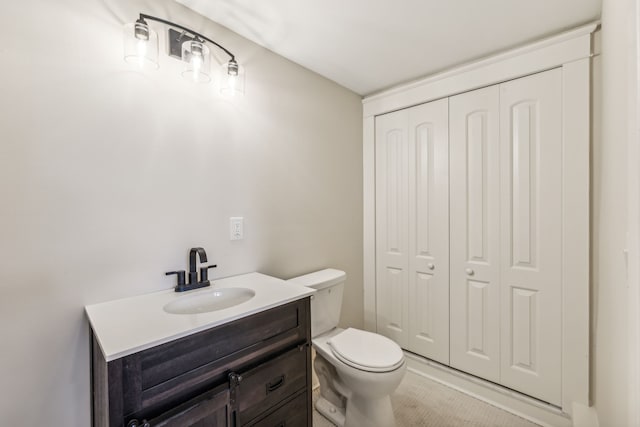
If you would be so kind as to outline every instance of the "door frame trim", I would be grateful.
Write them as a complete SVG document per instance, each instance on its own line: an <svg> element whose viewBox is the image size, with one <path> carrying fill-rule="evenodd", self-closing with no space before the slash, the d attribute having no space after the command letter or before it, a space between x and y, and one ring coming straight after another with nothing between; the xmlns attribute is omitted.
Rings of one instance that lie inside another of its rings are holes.
<svg viewBox="0 0 640 427"><path fill-rule="evenodd" d="M632 5L629 22L629 44L634 54L629 56L630 60L628 73L629 77L629 94L628 131L629 135L628 146L627 189L628 212L627 237L627 272L629 295L627 311L628 315L629 370L628 401L627 399L629 425L638 425L640 421L640 409L637 404L640 394L640 328L640 173L637 167L640 156L640 8L640 0L634 0Z"/></svg>

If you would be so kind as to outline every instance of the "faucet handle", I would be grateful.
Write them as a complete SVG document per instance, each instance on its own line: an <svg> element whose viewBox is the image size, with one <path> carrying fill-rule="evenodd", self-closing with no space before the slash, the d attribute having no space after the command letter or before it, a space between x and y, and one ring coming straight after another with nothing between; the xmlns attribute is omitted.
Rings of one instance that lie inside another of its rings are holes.
<svg viewBox="0 0 640 427"><path fill-rule="evenodd" d="M177 275L177 286L184 286L185 284L185 273L184 269L179 271L174 271L166 272L165 275L173 275L173 274Z"/></svg>
<svg viewBox="0 0 640 427"><path fill-rule="evenodd" d="M216 265L211 265L209 266L201 266L200 271L200 282L204 282L208 281L208 270L211 268L215 268L218 266Z"/></svg>

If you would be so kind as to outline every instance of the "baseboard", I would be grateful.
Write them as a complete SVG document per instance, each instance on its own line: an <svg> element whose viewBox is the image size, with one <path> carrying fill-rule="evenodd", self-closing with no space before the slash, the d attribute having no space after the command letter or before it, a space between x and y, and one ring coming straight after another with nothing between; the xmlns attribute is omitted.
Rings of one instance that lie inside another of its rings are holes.
<svg viewBox="0 0 640 427"><path fill-rule="evenodd" d="M599 422L598 418L597 413L594 407L589 407L574 402L572 410L573 425L577 427L599 427Z"/></svg>
<svg viewBox="0 0 640 427"><path fill-rule="evenodd" d="M570 417L559 408L534 399L509 389L450 368L411 353L405 352L408 370L416 374L438 382L535 423L547 427L572 427L573 423Z"/></svg>

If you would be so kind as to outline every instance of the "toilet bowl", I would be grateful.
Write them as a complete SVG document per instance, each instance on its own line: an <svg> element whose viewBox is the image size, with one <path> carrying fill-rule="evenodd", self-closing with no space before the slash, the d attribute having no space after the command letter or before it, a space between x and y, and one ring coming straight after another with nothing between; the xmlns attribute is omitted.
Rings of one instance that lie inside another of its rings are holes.
<svg viewBox="0 0 640 427"><path fill-rule="evenodd" d="M294 278L289 281L317 289L311 300L312 336L312 344L316 351L314 367L320 383L320 396L316 403L316 410L338 426L355 427L363 426L380 427L388 427L396 425L389 395L397 388L405 374L406 368L403 352L396 343L381 335L353 328L343 329L337 327L339 319L344 283L346 276L344 272L333 269L328 269Z"/></svg>
<svg viewBox="0 0 640 427"><path fill-rule="evenodd" d="M337 328L312 340L316 353L315 369L320 381L320 389L321 395L316 404L316 409L322 414L338 425L353 426L394 426L395 422L389 396L399 385L405 374L406 364L401 350L394 342L376 334L351 328L345 330ZM372 356L380 356L380 363L372 363L365 358L360 358L361 354L344 356L340 351L354 350L357 345L362 353L368 352ZM334 343L341 338L354 344L353 348L342 349ZM338 400L327 398L327 387L331 393L338 392L343 398ZM386 352L380 350L381 346L380 338L387 340L389 345ZM325 369L322 363L331 365L332 369Z"/></svg>

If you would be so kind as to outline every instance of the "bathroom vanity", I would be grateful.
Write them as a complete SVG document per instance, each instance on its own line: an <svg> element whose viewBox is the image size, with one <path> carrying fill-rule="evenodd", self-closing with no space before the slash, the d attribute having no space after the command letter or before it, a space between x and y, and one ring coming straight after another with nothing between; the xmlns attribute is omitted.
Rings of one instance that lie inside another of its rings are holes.
<svg viewBox="0 0 640 427"><path fill-rule="evenodd" d="M93 423L94 427L137 426L311 426L312 413L311 400L310 295L312 290L257 273L253 273L213 282L212 288L190 292L186 297L167 291L86 307L92 330L92 363ZM206 312L196 312L189 314L172 314L162 308L174 306L178 298L205 299L214 292L238 286L254 291L254 297L235 306Z"/></svg>

